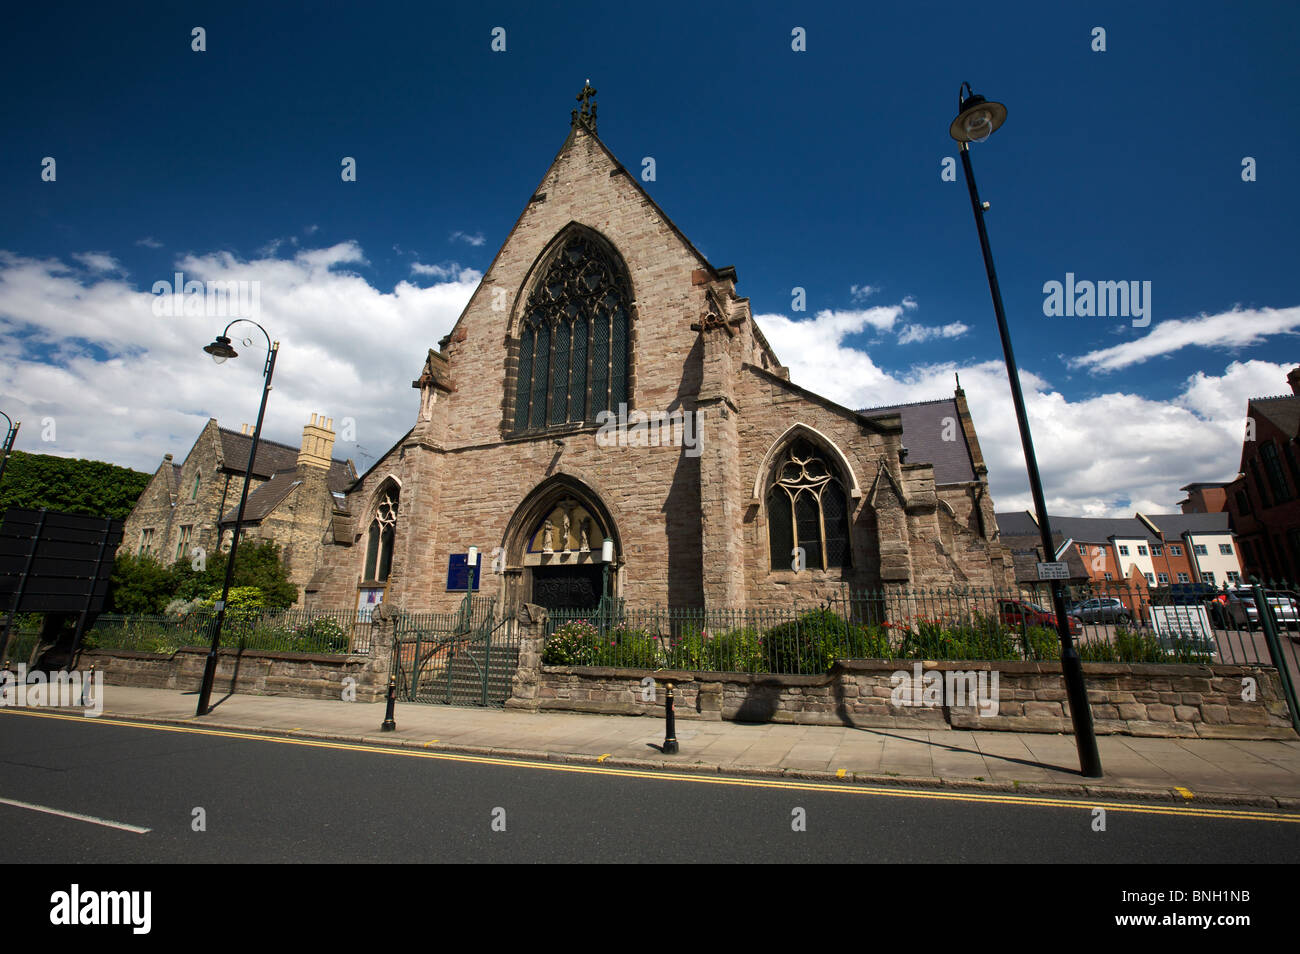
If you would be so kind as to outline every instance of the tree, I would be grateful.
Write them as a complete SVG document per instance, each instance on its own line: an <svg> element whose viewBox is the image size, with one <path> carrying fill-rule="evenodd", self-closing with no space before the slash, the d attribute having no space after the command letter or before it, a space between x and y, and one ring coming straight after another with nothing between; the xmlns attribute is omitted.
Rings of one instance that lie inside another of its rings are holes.
<svg viewBox="0 0 1300 954"><path fill-rule="evenodd" d="M109 613L157 615L162 613L166 605L173 597L176 587L176 583L171 568L165 567L149 554L136 556L126 552L117 557L110 579L105 609Z"/></svg>
<svg viewBox="0 0 1300 954"><path fill-rule="evenodd" d="M0 486L0 511L13 507L32 509L47 508L54 511L120 519L126 519L152 475L105 462L13 451L8 462Z"/></svg>
<svg viewBox="0 0 1300 954"><path fill-rule="evenodd" d="M272 541L264 541L256 545L245 543L240 546L231 587L256 587L262 592L266 606L270 608L286 608L294 603L298 596L297 587L289 581L285 568L280 559L279 547ZM213 589L219 590L223 584L229 554L221 553L208 560L205 570L197 571L182 561L171 567L175 583L173 596L187 600L207 598Z"/></svg>
<svg viewBox="0 0 1300 954"><path fill-rule="evenodd" d="M212 598L213 591L219 597L229 556L221 553L200 571L183 561L164 568L151 555L135 556L123 552L117 557L110 583L106 610L111 613L160 615L172 600L177 598L187 601ZM297 600L297 587L289 581L276 544L270 540L256 545L246 544L240 547L231 588L256 588L262 595L261 605L274 609L288 608Z"/></svg>

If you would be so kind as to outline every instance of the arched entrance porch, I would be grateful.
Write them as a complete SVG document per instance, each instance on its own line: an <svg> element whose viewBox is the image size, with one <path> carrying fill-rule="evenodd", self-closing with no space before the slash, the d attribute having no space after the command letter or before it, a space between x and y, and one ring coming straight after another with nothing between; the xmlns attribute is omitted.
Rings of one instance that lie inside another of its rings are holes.
<svg viewBox="0 0 1300 954"><path fill-rule="evenodd" d="M539 484L519 506L510 520L504 544L506 555L505 604L513 608L526 601L554 609L595 609L606 587L611 597L619 592L623 550L618 531L606 506L592 489L572 476L558 475ZM601 551L606 538L612 541L612 560L606 564Z"/></svg>

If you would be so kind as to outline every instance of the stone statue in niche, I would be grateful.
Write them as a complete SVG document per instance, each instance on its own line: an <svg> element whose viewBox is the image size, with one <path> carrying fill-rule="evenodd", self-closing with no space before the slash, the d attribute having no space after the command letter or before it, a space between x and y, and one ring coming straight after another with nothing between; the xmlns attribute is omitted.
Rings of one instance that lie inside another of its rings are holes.
<svg viewBox="0 0 1300 954"><path fill-rule="evenodd" d="M583 518L580 524L580 552L585 553L590 553L589 538L590 519Z"/></svg>
<svg viewBox="0 0 1300 954"><path fill-rule="evenodd" d="M544 524L542 552L548 554L554 552L553 543L554 526L549 519Z"/></svg>
<svg viewBox="0 0 1300 954"><path fill-rule="evenodd" d="M563 512L562 533L563 549L565 553L570 552L570 542L571 520L570 514L567 510Z"/></svg>

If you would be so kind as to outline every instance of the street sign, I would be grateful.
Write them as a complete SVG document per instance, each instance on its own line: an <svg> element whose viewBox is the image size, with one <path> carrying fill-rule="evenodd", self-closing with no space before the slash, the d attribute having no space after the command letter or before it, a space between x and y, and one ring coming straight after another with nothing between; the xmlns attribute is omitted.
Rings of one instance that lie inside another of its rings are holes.
<svg viewBox="0 0 1300 954"><path fill-rule="evenodd" d="M1069 578L1069 571L1066 562L1040 562L1036 563L1038 580L1064 580Z"/></svg>

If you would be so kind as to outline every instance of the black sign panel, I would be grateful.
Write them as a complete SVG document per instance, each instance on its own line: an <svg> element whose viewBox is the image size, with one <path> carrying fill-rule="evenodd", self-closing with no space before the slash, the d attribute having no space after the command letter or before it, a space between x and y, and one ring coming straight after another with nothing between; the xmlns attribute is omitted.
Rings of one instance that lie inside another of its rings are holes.
<svg viewBox="0 0 1300 954"><path fill-rule="evenodd" d="M39 510L12 509L6 511L0 531L0 610L12 613L41 612L97 613L103 608L116 550L122 541L124 521Z"/></svg>

